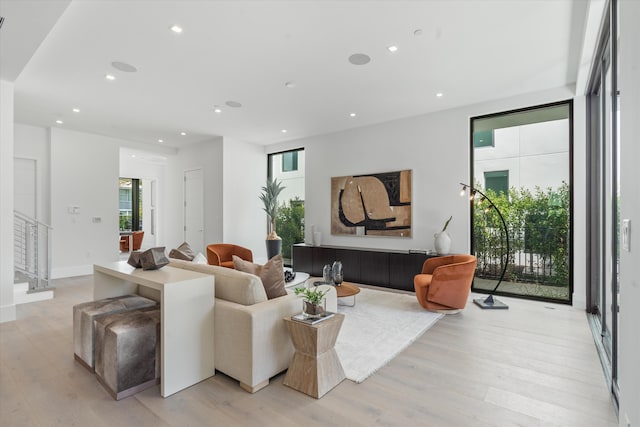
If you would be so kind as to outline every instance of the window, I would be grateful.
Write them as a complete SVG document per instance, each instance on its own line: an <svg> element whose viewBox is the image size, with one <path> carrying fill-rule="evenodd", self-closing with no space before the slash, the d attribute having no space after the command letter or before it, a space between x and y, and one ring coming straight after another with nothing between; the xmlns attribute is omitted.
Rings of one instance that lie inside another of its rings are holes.
<svg viewBox="0 0 640 427"><path fill-rule="evenodd" d="M298 151L291 151L289 152L282 153L282 172L289 172L298 170Z"/></svg>
<svg viewBox="0 0 640 427"><path fill-rule="evenodd" d="M120 231L135 231L142 230L142 183L140 179L130 178L119 178L119 225Z"/></svg>
<svg viewBox="0 0 640 427"><path fill-rule="evenodd" d="M505 218L509 236L508 246L501 221L496 211L472 204L471 249L479 259L472 290L480 292L491 292L507 262L506 274L496 293L504 295L566 303L571 303L572 294L571 271L571 176L572 102L568 101L479 117L471 118L471 154L472 185L487 194Z"/></svg>
<svg viewBox="0 0 640 427"><path fill-rule="evenodd" d="M304 156L304 149L300 149L268 155L268 178L275 179L281 182L284 188L278 199L279 209L276 220L276 232L282 239L282 254L286 265L291 265L292 249L292 244L304 242L304 211L305 189Z"/></svg>
<svg viewBox="0 0 640 427"><path fill-rule="evenodd" d="M485 189L491 190L497 194L504 193L502 194L508 195L509 183L509 173L508 169L503 171L498 171L484 172Z"/></svg>

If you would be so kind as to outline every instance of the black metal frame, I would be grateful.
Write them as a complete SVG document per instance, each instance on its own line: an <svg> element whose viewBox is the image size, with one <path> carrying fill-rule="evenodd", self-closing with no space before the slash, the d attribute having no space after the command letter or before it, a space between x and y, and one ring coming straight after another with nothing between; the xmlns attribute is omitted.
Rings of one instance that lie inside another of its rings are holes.
<svg viewBox="0 0 640 427"><path fill-rule="evenodd" d="M470 118L469 134L470 148L470 182L474 182L474 157L473 134L473 120L482 119L516 113L536 110L561 105L568 105L569 109L569 191L570 195L569 210L571 215L569 223L569 247L571 247L569 261L569 300L563 300L531 295L523 295L497 290L491 293L495 295L505 296L524 299L572 305L574 285L573 286L574 254L574 223L573 219L574 205L574 189L573 182L574 168L573 163L574 127L573 100L571 99L528 107L510 110L473 117ZM474 226L473 203L470 206L470 239L472 253L476 245L473 232ZM473 291L479 293L490 293L485 289L477 288L472 286Z"/></svg>

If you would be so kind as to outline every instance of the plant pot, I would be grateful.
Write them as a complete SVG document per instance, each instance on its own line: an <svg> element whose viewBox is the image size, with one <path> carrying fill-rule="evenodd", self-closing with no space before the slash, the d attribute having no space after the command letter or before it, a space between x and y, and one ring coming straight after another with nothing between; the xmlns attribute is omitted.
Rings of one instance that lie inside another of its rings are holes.
<svg viewBox="0 0 640 427"><path fill-rule="evenodd" d="M450 237L446 231L444 231L434 234L434 241L435 249L438 255L445 255L450 253L451 241Z"/></svg>
<svg viewBox="0 0 640 427"><path fill-rule="evenodd" d="M275 256L281 253L282 245L282 240L278 239L273 239L275 240L266 240L266 242L267 258L270 259Z"/></svg>
<svg viewBox="0 0 640 427"><path fill-rule="evenodd" d="M325 300L322 301L322 304L314 304L308 301L303 301L303 314L305 318L315 319L323 316L325 312L324 304Z"/></svg>

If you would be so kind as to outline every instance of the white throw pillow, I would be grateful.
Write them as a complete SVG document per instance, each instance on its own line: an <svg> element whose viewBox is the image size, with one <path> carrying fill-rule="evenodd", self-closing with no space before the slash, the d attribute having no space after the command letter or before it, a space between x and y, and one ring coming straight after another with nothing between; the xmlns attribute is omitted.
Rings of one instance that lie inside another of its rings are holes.
<svg viewBox="0 0 640 427"><path fill-rule="evenodd" d="M207 259L203 254L199 252L193 259L192 261L193 263L202 264L207 264Z"/></svg>

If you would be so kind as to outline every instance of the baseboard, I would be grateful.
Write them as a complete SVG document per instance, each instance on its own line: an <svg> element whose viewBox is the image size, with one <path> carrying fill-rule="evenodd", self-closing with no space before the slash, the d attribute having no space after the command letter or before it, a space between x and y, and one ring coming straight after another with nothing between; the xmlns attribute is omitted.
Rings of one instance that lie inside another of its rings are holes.
<svg viewBox="0 0 640 427"><path fill-rule="evenodd" d="M10 304L12 305L8 305L0 306L0 323L2 323L16 320L16 308L15 304Z"/></svg>
<svg viewBox="0 0 640 427"><path fill-rule="evenodd" d="M88 265L74 266L69 267L53 268L51 274L52 279L64 278L71 277L87 275L93 274L93 264Z"/></svg>
<svg viewBox="0 0 640 427"><path fill-rule="evenodd" d="M14 284L14 304L16 305L33 302L46 300L54 298L54 290L47 290L38 292L28 293L28 283L21 283L19 284Z"/></svg>

